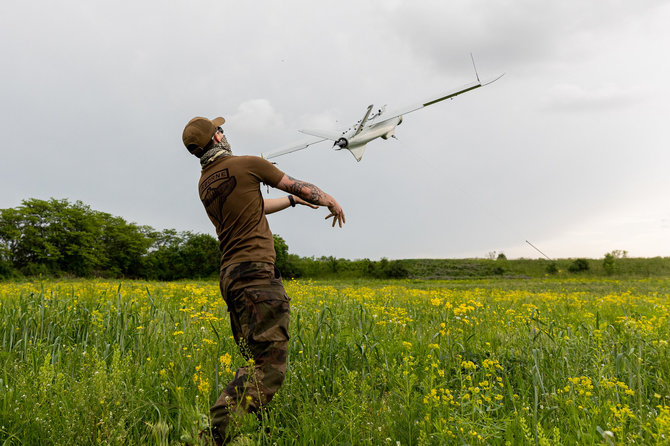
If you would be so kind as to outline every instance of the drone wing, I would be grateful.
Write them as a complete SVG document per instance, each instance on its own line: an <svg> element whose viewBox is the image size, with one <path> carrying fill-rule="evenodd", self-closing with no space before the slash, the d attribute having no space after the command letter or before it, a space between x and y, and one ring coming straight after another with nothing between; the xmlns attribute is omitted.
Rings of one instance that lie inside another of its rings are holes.
<svg viewBox="0 0 670 446"><path fill-rule="evenodd" d="M323 140L327 139L332 141L336 141L342 136L342 132L338 132L322 130L314 129L300 129L299 132L309 135L321 138Z"/></svg>
<svg viewBox="0 0 670 446"><path fill-rule="evenodd" d="M314 144L327 140L336 141L342 136L343 132L341 131L333 131L313 129L302 129L298 132L314 137L312 139L301 142L292 144L269 153L262 153L261 157L268 159L276 157L304 149Z"/></svg>
<svg viewBox="0 0 670 446"><path fill-rule="evenodd" d="M304 149L312 145L323 141L328 138L322 137L318 137L298 143L295 143L284 147L272 152L267 153L267 152L261 154L261 157L265 159L269 159Z"/></svg>
<svg viewBox="0 0 670 446"><path fill-rule="evenodd" d="M454 90L442 93L442 94L436 97L434 96L423 101L398 109L392 110L383 114L382 119L387 120L418 110L433 104L449 99L477 88L485 86L501 78L505 73L485 82L477 81L463 86Z"/></svg>

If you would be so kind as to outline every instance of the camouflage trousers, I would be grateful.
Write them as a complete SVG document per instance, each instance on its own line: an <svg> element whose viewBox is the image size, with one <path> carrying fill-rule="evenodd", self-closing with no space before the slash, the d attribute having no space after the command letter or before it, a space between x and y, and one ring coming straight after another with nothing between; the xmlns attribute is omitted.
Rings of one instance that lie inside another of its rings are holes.
<svg viewBox="0 0 670 446"><path fill-rule="evenodd" d="M234 339L244 357L248 360L248 365L238 369L233 380L229 383L214 405L210 409L212 433L222 440L230 437L231 421L245 413L254 413L270 401L285 379L289 333L289 299L284 289L279 272L273 264L257 262L243 262L229 266L221 271L220 288L228 308Z"/></svg>

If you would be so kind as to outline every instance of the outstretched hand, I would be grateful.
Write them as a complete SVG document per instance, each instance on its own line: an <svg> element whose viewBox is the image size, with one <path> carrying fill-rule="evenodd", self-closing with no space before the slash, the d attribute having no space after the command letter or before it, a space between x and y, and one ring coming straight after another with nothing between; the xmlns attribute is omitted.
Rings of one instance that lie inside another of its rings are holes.
<svg viewBox="0 0 670 446"><path fill-rule="evenodd" d="M343 209L339 206L340 205L336 203L330 206L329 205L330 214L324 218L327 219L333 217L332 226L333 228L337 223L341 229L343 223L346 223L344 214Z"/></svg>
<svg viewBox="0 0 670 446"><path fill-rule="evenodd" d="M333 218L332 224L333 228L337 223L341 228L345 221L345 217L341 207L334 198L320 189L316 186L310 183L295 179L285 174L277 185L277 188L291 194L296 203L314 208L319 207L314 205L315 204L327 206L330 212L326 219Z"/></svg>
<svg viewBox="0 0 670 446"><path fill-rule="evenodd" d="M337 223L341 228L345 221L345 217L342 208L336 203L328 207L331 213L324 218L327 219L333 217L332 226L333 228ZM307 206L316 210L319 206L308 202L301 198L293 194L293 198L296 204Z"/></svg>

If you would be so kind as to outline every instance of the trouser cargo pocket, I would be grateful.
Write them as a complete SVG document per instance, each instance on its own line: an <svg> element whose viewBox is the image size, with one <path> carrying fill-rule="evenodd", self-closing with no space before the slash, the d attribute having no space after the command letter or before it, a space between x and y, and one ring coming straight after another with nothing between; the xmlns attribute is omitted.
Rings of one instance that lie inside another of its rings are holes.
<svg viewBox="0 0 670 446"><path fill-rule="evenodd" d="M244 334L247 338L256 342L275 342L288 341L289 337L289 316L290 312L289 299L283 288L282 286L260 289L245 289L243 293L248 316L248 332Z"/></svg>

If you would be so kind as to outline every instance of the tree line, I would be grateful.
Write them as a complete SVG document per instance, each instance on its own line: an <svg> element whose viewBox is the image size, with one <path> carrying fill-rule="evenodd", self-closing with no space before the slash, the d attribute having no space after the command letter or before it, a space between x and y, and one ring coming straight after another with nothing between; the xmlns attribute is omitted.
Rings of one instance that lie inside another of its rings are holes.
<svg viewBox="0 0 670 446"><path fill-rule="evenodd" d="M159 280L210 278L218 276L220 256L217 239L211 235L171 229L158 231L149 226L128 222L121 217L94 210L80 201L72 203L65 199L52 199L47 200L33 199L23 200L21 205L15 208L0 209L0 277L49 276L128 278ZM352 261L331 257L305 258L289 253L287 244L280 236L274 235L274 242L277 259L276 264L284 277L330 277L334 276L355 277L407 277L408 273L401 261L372 261L368 259Z"/></svg>
<svg viewBox="0 0 670 446"><path fill-rule="evenodd" d="M31 199L25 200L16 208L0 209L0 275L9 276L15 275L32 276L40 275L84 277L120 277L165 280L206 277L216 274L220 257L217 240L210 235L181 232L171 229L157 231L149 226L130 223L120 217L94 210L80 201L72 203L65 199L53 199L47 200Z"/></svg>

